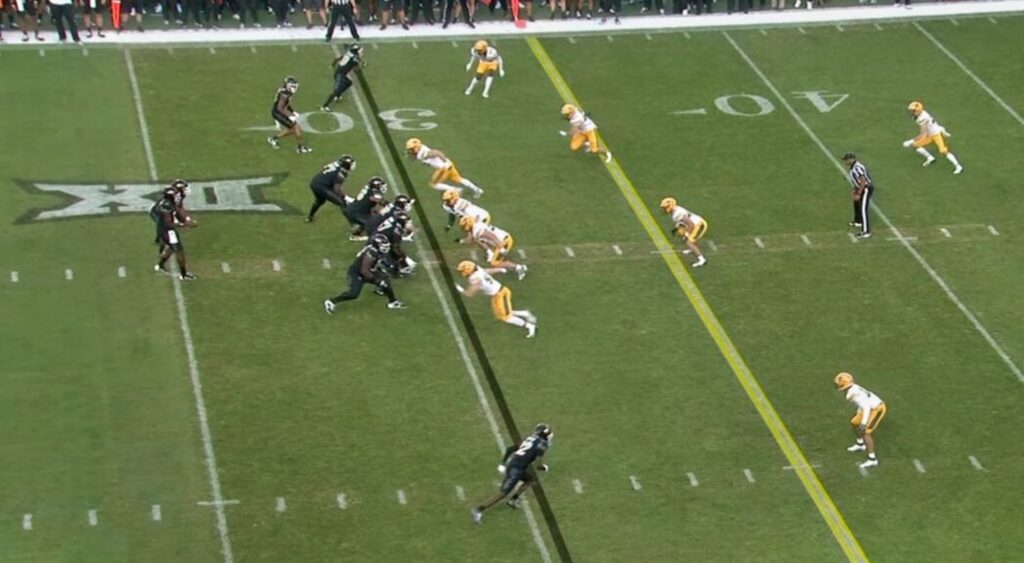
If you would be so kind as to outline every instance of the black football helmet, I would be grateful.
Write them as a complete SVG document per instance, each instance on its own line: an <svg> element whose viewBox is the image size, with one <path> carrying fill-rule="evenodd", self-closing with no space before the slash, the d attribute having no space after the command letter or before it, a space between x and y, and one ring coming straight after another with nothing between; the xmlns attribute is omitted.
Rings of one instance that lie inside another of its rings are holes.
<svg viewBox="0 0 1024 563"><path fill-rule="evenodd" d="M375 176L370 179L367 184L370 190L383 194L387 192L387 184L382 178Z"/></svg>
<svg viewBox="0 0 1024 563"><path fill-rule="evenodd" d="M362 54L362 46L357 43L353 43L348 49L351 54L358 56Z"/></svg>
<svg viewBox="0 0 1024 563"><path fill-rule="evenodd" d="M382 253L385 254L389 252L391 248L391 244L388 238L383 234L375 234L371 240L371 244L373 248Z"/></svg>
<svg viewBox="0 0 1024 563"><path fill-rule="evenodd" d="M553 431L549 424L541 423L535 427L533 434L545 440L550 440L553 436Z"/></svg>
<svg viewBox="0 0 1024 563"><path fill-rule="evenodd" d="M284 88L291 93L296 93L299 87L299 83L297 79L293 76L287 76L284 81Z"/></svg>
<svg viewBox="0 0 1024 563"><path fill-rule="evenodd" d="M337 161L339 167L344 170L348 171L352 171L356 169L356 162L354 158L350 155L344 153Z"/></svg>
<svg viewBox="0 0 1024 563"><path fill-rule="evenodd" d="M413 201L407 196L403 194L398 194L392 203L396 209L407 212L411 210L412 203Z"/></svg>
<svg viewBox="0 0 1024 563"><path fill-rule="evenodd" d="M394 214L395 223L404 229L410 225L411 221L409 214L404 211L400 210Z"/></svg>
<svg viewBox="0 0 1024 563"><path fill-rule="evenodd" d="M185 196L189 195L191 191L190 186L188 182L182 179L175 179L170 185L169 187Z"/></svg>

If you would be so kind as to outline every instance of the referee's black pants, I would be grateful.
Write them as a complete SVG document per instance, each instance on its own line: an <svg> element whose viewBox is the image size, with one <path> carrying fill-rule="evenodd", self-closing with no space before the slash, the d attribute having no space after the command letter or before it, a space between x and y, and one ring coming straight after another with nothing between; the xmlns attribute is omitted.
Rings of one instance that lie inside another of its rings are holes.
<svg viewBox="0 0 1024 563"><path fill-rule="evenodd" d="M863 192L859 200L853 201L854 215L854 223L861 224L861 232L865 234L870 233L870 221L869 217L870 206L870 202L874 189L873 185L869 185Z"/></svg>
<svg viewBox="0 0 1024 563"><path fill-rule="evenodd" d="M360 37L353 18L352 8L350 4L338 4L332 2L330 8L330 16L326 38L328 42L332 39L335 28L341 18L343 18L350 32L353 39L359 40Z"/></svg>

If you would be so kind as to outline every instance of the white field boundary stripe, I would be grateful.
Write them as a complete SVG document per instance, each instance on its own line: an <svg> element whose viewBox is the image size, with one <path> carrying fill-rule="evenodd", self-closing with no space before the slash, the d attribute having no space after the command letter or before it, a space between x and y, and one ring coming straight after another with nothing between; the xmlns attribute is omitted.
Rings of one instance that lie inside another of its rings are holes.
<svg viewBox="0 0 1024 563"><path fill-rule="evenodd" d="M180 280L176 276L172 276L172 282L179 322L185 348L197 414L199 420L202 444L215 511L217 528L220 539L222 556L225 563L233 563L234 559L231 544L211 432L209 426L206 406L202 390L201 376L196 355ZM156 181L158 176L140 91L130 50L125 49L124 54L149 172L151 180Z"/></svg>
<svg viewBox="0 0 1024 563"><path fill-rule="evenodd" d="M868 561L866 555L835 503L826 490L795 440L726 331L668 240L658 223L617 160L613 158L606 166L616 185L655 247L662 252L663 260L731 370L782 453L795 468L796 474L844 553L850 561ZM581 106L541 43L531 36L527 41L534 55L564 102ZM607 148L607 144L598 132L598 140Z"/></svg>
<svg viewBox="0 0 1024 563"><path fill-rule="evenodd" d="M961 300L949 285L892 222L884 212L872 201L871 208L905 248L968 320L1020 382L1024 384L1024 373L991 334ZM818 136L795 110L789 102L739 45L733 39L728 33L723 31L724 36L742 58L786 109L793 118L841 174L845 178L847 174L842 164L829 150Z"/></svg>
<svg viewBox="0 0 1024 563"><path fill-rule="evenodd" d="M1024 118L1010 106L991 88L979 77L972 71L954 54L939 41L916 21L912 24L942 52L966 74L991 97L1000 105L1020 124L1024 127Z"/></svg>
<svg viewBox="0 0 1024 563"><path fill-rule="evenodd" d="M436 274L430 265L423 264L441 308L445 320L473 386L479 403L499 452L505 452L505 443L495 416L482 385L477 369L471 358L467 347ZM391 166L381 146L376 128L366 109L361 90L355 87L354 100L377 157L390 185L398 186ZM552 563L551 555L543 537L532 509L528 502L523 502L522 507L534 541L540 553L543 562ZM424 256L429 255L429 251L417 237L415 243L420 254ZM334 52L339 52L335 45Z"/></svg>

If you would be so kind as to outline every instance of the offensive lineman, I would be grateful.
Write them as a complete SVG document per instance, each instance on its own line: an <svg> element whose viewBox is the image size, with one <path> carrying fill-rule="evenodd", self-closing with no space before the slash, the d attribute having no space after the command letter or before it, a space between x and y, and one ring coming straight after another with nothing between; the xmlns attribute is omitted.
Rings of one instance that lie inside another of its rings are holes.
<svg viewBox="0 0 1024 563"><path fill-rule="evenodd" d="M528 310L514 310L511 301L512 291L495 280L491 274L508 272L505 268L481 268L471 261L466 260L460 262L457 266L457 270L463 277L467 279L468 287L464 288L456 283L456 289L467 298L472 296L481 291L486 295L491 297L492 312L497 320L526 329L528 338L534 338L537 327L537 318Z"/></svg>
<svg viewBox="0 0 1024 563"><path fill-rule="evenodd" d="M474 76L464 93L467 96L471 95L476 85L482 80L484 84L482 98L488 98L494 75L496 71L501 78L505 76L502 58L496 49L483 40L478 40L470 51L470 59L466 66L466 71L469 72L475 61L477 64Z"/></svg>
<svg viewBox="0 0 1024 563"><path fill-rule="evenodd" d="M342 188L348 174L356 168L356 162L352 156L345 154L338 159L325 165L318 174L313 177L310 182L310 188L314 197L314 201L305 220L308 224L313 222L315 214L322 205L328 201L334 204L342 211L347 207L349 198L345 194Z"/></svg>
<svg viewBox="0 0 1024 563"><path fill-rule="evenodd" d="M512 269L517 275L517 279L522 280L527 272L528 266L508 261L508 255L514 246L514 239L508 232L498 227L485 223L479 222L472 216L464 216L459 221L459 225L468 235L464 240L478 245L486 251L486 259L492 268Z"/></svg>
<svg viewBox="0 0 1024 563"><path fill-rule="evenodd" d="M352 44L345 53L333 59L331 65L334 69L334 88L321 107L321 111L330 112L330 107L331 103L340 100L345 91L351 87L353 83L348 74L357 67L366 67L366 62L362 57L363 51L361 46L357 44Z"/></svg>
<svg viewBox="0 0 1024 563"><path fill-rule="evenodd" d="M463 177L459 172L452 161L441 151L429 148L419 138L409 138L406 143L407 153L420 162L434 169L429 186L440 191L451 190L461 193L461 188L445 183L450 180L474 192L474 197L478 198L483 195L484 190L468 179Z"/></svg>
<svg viewBox="0 0 1024 563"><path fill-rule="evenodd" d="M962 173L963 168L954 153L950 151L946 144L945 139L951 137L947 130L942 126L924 109L924 105L918 101L912 101L907 108L911 115L919 126L919 132L917 136L902 143L904 148L914 148L917 153L925 158L922 166L928 167L936 160L925 147L931 144L935 144L939 154L945 156L954 166L953 174L958 175Z"/></svg>
<svg viewBox="0 0 1024 563"><path fill-rule="evenodd" d="M577 151L582 147L587 149L590 153L602 156L606 163L610 163L612 158L611 152L599 146L596 132L597 126L583 110L571 104L564 104L561 109L561 115L569 122L570 128L568 133L561 131L562 136L570 136L570 147L572 151Z"/></svg>
<svg viewBox="0 0 1024 563"><path fill-rule="evenodd" d="M378 234L359 252L347 272L349 286L348 290L332 298L325 300L323 304L326 313L330 315L334 313L337 305L342 302L359 298L363 285L369 283L375 285L379 293L388 297L387 309L403 309L408 306L396 298L387 273L387 257L391 249L387 237L382 234Z"/></svg>
<svg viewBox="0 0 1024 563"><path fill-rule="evenodd" d="M376 176L371 178L353 200L342 210L352 227L349 240L355 242L368 240L368 223L372 219L373 211L379 204L383 204L387 186L386 182L381 178Z"/></svg>
<svg viewBox="0 0 1024 563"><path fill-rule="evenodd" d="M291 98L297 92L299 85L297 79L292 76L287 76L284 81L283 85L278 89L271 112L273 118L283 129L276 134L267 138L267 142L275 149L279 148L279 140L290 135L295 135L297 145L296 152L300 154L310 153L313 149L303 144L301 127L298 122L298 114L291 108Z"/></svg>
<svg viewBox="0 0 1024 563"><path fill-rule="evenodd" d="M521 496L535 479L530 470L530 466L535 462L539 462L550 447L553 436L553 431L549 425L542 423L536 426L533 433L527 437L517 446L509 446L498 468L498 472L506 476L500 487L500 491L472 510L471 515L474 521L478 524L482 522L483 512L503 499L511 493L511 497L506 504L510 507L514 508L518 507ZM549 469L546 464L538 463L536 470L545 472Z"/></svg>
<svg viewBox="0 0 1024 563"><path fill-rule="evenodd" d="M867 460L858 465L862 468L877 466L879 462L876 456L873 433L886 415L887 408L883 400L870 391L854 383L853 376L845 371L835 375L834 382L836 389L844 393L846 399L856 405L858 410L850 421L856 436L856 442L847 448L847 452L866 451L868 456Z"/></svg>
<svg viewBox="0 0 1024 563"><path fill-rule="evenodd" d="M666 197L660 203L660 208L674 220L673 233L684 238L688 248L683 250L683 254L693 254L697 259L692 265L699 268L708 262L697 244L707 231L708 223L700 216L679 205L674 197Z"/></svg>

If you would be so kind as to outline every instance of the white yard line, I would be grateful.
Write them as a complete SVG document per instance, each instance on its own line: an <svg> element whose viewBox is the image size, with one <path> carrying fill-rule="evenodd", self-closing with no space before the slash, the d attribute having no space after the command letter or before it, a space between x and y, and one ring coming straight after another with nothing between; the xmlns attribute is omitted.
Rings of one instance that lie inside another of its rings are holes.
<svg viewBox="0 0 1024 563"><path fill-rule="evenodd" d="M926 469L923 463L918 459L913 459L913 464L916 470L920 473L926 473Z"/></svg>
<svg viewBox="0 0 1024 563"><path fill-rule="evenodd" d="M576 40L572 36L568 36L567 38L570 44L576 44Z"/></svg>
<svg viewBox="0 0 1024 563"><path fill-rule="evenodd" d="M151 506L151 517L153 521L162 521L162 512L160 504L155 504Z"/></svg>
<svg viewBox="0 0 1024 563"><path fill-rule="evenodd" d="M298 52L298 48L297 45L293 44L291 44L291 50L294 52Z"/></svg>
<svg viewBox="0 0 1024 563"><path fill-rule="evenodd" d="M606 37L607 41L611 42L615 41L614 40L613 36L609 35L606 35Z"/></svg>
<svg viewBox="0 0 1024 563"><path fill-rule="evenodd" d="M209 50L210 54L215 55L216 55L216 51L215 47L211 46L210 45Z"/></svg>
<svg viewBox="0 0 1024 563"><path fill-rule="evenodd" d="M219 476L202 388L201 376L193 342L180 280L172 275L172 282L177 309L180 329L183 338L200 429L211 494L213 498L218 532L220 538L222 555L225 563L232 563L234 559L230 539ZM124 54L149 172L151 180L156 181L158 176L140 91L130 49L125 49Z"/></svg>
<svg viewBox="0 0 1024 563"><path fill-rule="evenodd" d="M705 242L711 250L717 252L718 248L714 241L709 239Z"/></svg>
<svg viewBox="0 0 1024 563"><path fill-rule="evenodd" d="M851 232L847 233L849 239L854 243L859 243L859 239L855 236L855 234Z"/></svg>
<svg viewBox="0 0 1024 563"><path fill-rule="evenodd" d="M573 488L576 494L583 494L584 490L581 480L577 479L573 479L572 482Z"/></svg>
<svg viewBox="0 0 1024 563"><path fill-rule="evenodd" d="M987 229L992 235L998 236L1000 234L998 230L993 226L988 224Z"/></svg>
<svg viewBox="0 0 1024 563"><path fill-rule="evenodd" d="M991 17L986 18L993 24L997 24L998 22L995 18Z"/></svg>
<svg viewBox="0 0 1024 563"><path fill-rule="evenodd" d="M807 33L803 27L797 27L798 31L802 34L806 34Z"/></svg>
<svg viewBox="0 0 1024 563"><path fill-rule="evenodd" d="M752 472L750 469L743 469L743 473L746 479L749 483L755 483L756 481Z"/></svg>
<svg viewBox="0 0 1024 563"><path fill-rule="evenodd" d="M284 513L287 509L287 505L285 497L277 497L275 505L275 511L279 513Z"/></svg>
<svg viewBox="0 0 1024 563"><path fill-rule="evenodd" d="M653 38L649 33L645 33L644 36L646 40L651 41L653 40Z"/></svg>
<svg viewBox="0 0 1024 563"><path fill-rule="evenodd" d="M620 246L616 244L617 245L612 245L613 252L617 255L622 257L623 253L623 252Z"/></svg>
<svg viewBox="0 0 1024 563"><path fill-rule="evenodd" d="M863 467L862 467L858 464L857 466L858 470L862 477L868 477L869 475L867 468Z"/></svg>
<svg viewBox="0 0 1024 563"><path fill-rule="evenodd" d="M222 272L226 274L231 272L231 268L229 264L230 263L224 262L221 263L221 268Z"/></svg>
<svg viewBox="0 0 1024 563"><path fill-rule="evenodd" d="M241 500L230 499L229 500L211 501L198 501L196 504L200 506L216 506L237 505L241 503Z"/></svg>
<svg viewBox="0 0 1024 563"><path fill-rule="evenodd" d="M11 271L10 274L10 281L13 283L17 283L19 280L19 273L16 271Z"/></svg>
<svg viewBox="0 0 1024 563"><path fill-rule="evenodd" d="M940 228L940 232L946 237L948 238L953 237L951 233L948 229L943 227L944 228Z"/></svg>
<svg viewBox="0 0 1024 563"><path fill-rule="evenodd" d="M766 30L762 28L761 30L760 28L760 33L763 35L767 36L768 34Z"/></svg>
<svg viewBox="0 0 1024 563"><path fill-rule="evenodd" d="M801 239L804 243L805 245L809 247L813 246L813 244L809 237L805 234L803 234L802 236L801 234Z"/></svg>
<svg viewBox="0 0 1024 563"><path fill-rule="evenodd" d="M765 244L761 238L759 237L754 237L754 241L756 245L760 248L765 248Z"/></svg>
<svg viewBox="0 0 1024 563"><path fill-rule="evenodd" d="M959 26L960 25L958 21L955 19L950 19L949 22L955 26Z"/></svg>
<svg viewBox="0 0 1024 563"><path fill-rule="evenodd" d="M564 248L565 252L568 257L573 258L576 256L574 250L570 247L569 248L568 246Z"/></svg>
<svg viewBox="0 0 1024 563"><path fill-rule="evenodd" d="M875 22L874 26L877 30L882 31L883 29L883 28L880 24L876 23Z"/></svg>
<svg viewBox="0 0 1024 563"><path fill-rule="evenodd" d="M280 272L282 268L282 263L278 260L272 260L272 270L275 272Z"/></svg>
<svg viewBox="0 0 1024 563"><path fill-rule="evenodd" d="M419 46L417 42L413 41L412 43L412 47L415 49L419 49Z"/></svg>
<svg viewBox="0 0 1024 563"><path fill-rule="evenodd" d="M980 471L987 471L980 462L974 455L969 455L968 458L969 461L974 468Z"/></svg>
<svg viewBox="0 0 1024 563"><path fill-rule="evenodd" d="M906 249L980 334L1022 384L1024 381L1024 373L991 334L961 300L944 279L891 221L881 208L872 203L872 209ZM727 32L723 32L724 36L741 57L775 96L798 124L845 179L846 171L843 165L832 153L775 86L740 46L733 39ZM921 28L922 33L928 33ZM1010 107L1004 106L1011 111Z"/></svg>
<svg viewBox="0 0 1024 563"><path fill-rule="evenodd" d="M686 475L691 486L692 487L697 487L699 486L699 482L695 473L689 472L687 472Z"/></svg>
<svg viewBox="0 0 1024 563"><path fill-rule="evenodd" d="M504 452L506 445L493 410L488 400L475 365L471 359L468 349L437 276L430 264L423 264L439 303L448 328L470 379L486 421L499 452ZM374 124L367 111L360 91L357 87L353 96L356 106L380 164L384 171L390 185L398 186L395 176L382 148ZM533 540L539 551L542 560L546 563L552 563L552 558L541 532L531 506L527 501L522 506ZM429 252L417 236L416 245L421 256L427 256Z"/></svg>
<svg viewBox="0 0 1024 563"><path fill-rule="evenodd" d="M522 259L526 259L527 257L525 250L520 248L517 251L518 256Z"/></svg>
<svg viewBox="0 0 1024 563"><path fill-rule="evenodd" d="M338 493L336 496L336 502L339 509L343 510L347 509L348 505L348 501L345 493Z"/></svg>
<svg viewBox="0 0 1024 563"><path fill-rule="evenodd" d="M454 40L451 41L452 46L457 48L458 47L458 43Z"/></svg>
<svg viewBox="0 0 1024 563"><path fill-rule="evenodd" d="M64 274L66 280L71 282L74 278L74 274L72 270L70 269L65 269Z"/></svg>
<svg viewBox="0 0 1024 563"><path fill-rule="evenodd" d="M32 520L32 513L27 513L23 515L22 524L23 530L27 531L31 531L33 527Z"/></svg>
<svg viewBox="0 0 1024 563"><path fill-rule="evenodd" d="M466 496L464 488L461 486L456 485L455 488L456 497L461 501L465 501L466 500Z"/></svg>
<svg viewBox="0 0 1024 563"><path fill-rule="evenodd" d="M82 48L82 54L87 57L89 56L89 52L87 48Z"/></svg>
<svg viewBox="0 0 1024 563"><path fill-rule="evenodd" d="M408 502L407 499L405 491L401 489L400 489L396 491L398 503L402 505L407 505Z"/></svg>
<svg viewBox="0 0 1024 563"><path fill-rule="evenodd" d="M45 57L46 55L46 54L45 50L41 49L39 49L39 56L41 57Z"/></svg>
<svg viewBox="0 0 1024 563"><path fill-rule="evenodd" d="M117 274L119 278L125 278L127 275L126 267L124 266L119 266L117 270Z"/></svg>
<svg viewBox="0 0 1024 563"><path fill-rule="evenodd" d="M838 32L844 32L845 30L842 26L837 24L835 27L836 28Z"/></svg>
<svg viewBox="0 0 1024 563"><path fill-rule="evenodd" d="M250 51L254 54L258 53L257 52L255 45L250 45Z"/></svg>
<svg viewBox="0 0 1024 563"><path fill-rule="evenodd" d="M90 509L87 513L87 518L89 526L94 527L98 525L98 514L96 509Z"/></svg>
<svg viewBox="0 0 1024 563"><path fill-rule="evenodd" d="M1000 96L972 71L954 54L917 22L913 22L913 25L953 62L992 98L999 104L1019 123L1024 127L1024 118L1015 110L1003 100Z"/></svg>
<svg viewBox="0 0 1024 563"><path fill-rule="evenodd" d="M690 36L689 32L684 32L684 35L686 39L691 39L691 34Z"/></svg>
<svg viewBox="0 0 1024 563"><path fill-rule="evenodd" d="M641 491L642 487L637 477L630 474L629 479L632 488L636 491Z"/></svg>
<svg viewBox="0 0 1024 563"><path fill-rule="evenodd" d="M329 259L325 258L322 261L322 265L323 269L331 269L332 265Z"/></svg>

